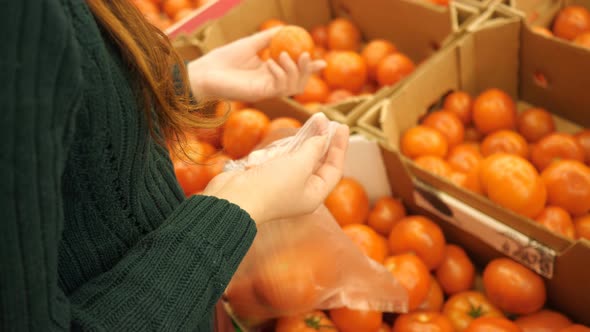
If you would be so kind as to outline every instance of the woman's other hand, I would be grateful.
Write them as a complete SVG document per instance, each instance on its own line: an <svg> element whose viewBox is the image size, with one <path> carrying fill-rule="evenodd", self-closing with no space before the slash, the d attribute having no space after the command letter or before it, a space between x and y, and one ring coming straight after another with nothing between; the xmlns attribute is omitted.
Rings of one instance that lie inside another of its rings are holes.
<svg viewBox="0 0 590 332"><path fill-rule="evenodd" d="M271 59L263 62L258 56L258 52L268 46L273 36L281 28L279 27L254 34L218 48L198 59L188 63L188 74L193 93L199 98L216 98L252 102L267 98L291 96L302 92L311 74L315 73L325 67L325 62L321 60L311 60L310 55L305 53L295 62L285 53L281 54L278 63Z"/></svg>

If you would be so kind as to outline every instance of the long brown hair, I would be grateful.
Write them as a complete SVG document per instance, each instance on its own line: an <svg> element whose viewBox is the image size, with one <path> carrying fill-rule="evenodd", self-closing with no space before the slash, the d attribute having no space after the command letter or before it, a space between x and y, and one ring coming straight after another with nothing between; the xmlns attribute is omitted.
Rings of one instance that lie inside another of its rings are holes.
<svg viewBox="0 0 590 332"><path fill-rule="evenodd" d="M223 120L206 116L203 111L214 102L197 105L190 100L190 90L186 68L182 59L175 51L166 35L148 22L130 0L87 0L90 9L101 27L118 46L125 61L138 79L141 104L150 126L150 132L158 142L163 144L166 140L183 141L183 131L190 127L211 128L219 126ZM175 65L178 71L179 84L175 84L172 72ZM156 124L163 135L157 135L155 129Z"/></svg>

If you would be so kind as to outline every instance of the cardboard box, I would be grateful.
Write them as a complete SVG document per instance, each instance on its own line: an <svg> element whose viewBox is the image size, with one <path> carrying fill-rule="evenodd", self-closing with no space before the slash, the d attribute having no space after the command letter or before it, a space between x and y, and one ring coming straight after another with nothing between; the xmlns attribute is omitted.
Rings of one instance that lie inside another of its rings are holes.
<svg viewBox="0 0 590 332"><path fill-rule="evenodd" d="M240 0L209 0L207 3L196 9L189 15L183 19L169 27L165 32L170 39L174 39L182 35L190 35L202 26L209 21L220 17L233 7L239 4Z"/></svg>
<svg viewBox="0 0 590 332"><path fill-rule="evenodd" d="M328 23L332 18L341 16L348 17L358 25L365 40L379 37L391 40L403 52L417 63L421 63L435 53L440 47L449 43L461 30L464 25L479 14L479 9L463 4L453 4L449 7L438 6L424 1L400 0L393 1L381 0L321 0L304 2L293 0L245 0L225 15L212 23L204 30L198 43L205 52L256 32L260 24L269 18L278 18L292 24L296 24L309 29L317 25ZM377 100L389 95L404 83L378 91L376 97L357 97L334 106L323 106L318 109L323 111L331 118L343 123L352 124ZM259 107L264 108L268 106L290 109L304 109L300 104L290 99L285 98L279 100L265 101Z"/></svg>
<svg viewBox="0 0 590 332"><path fill-rule="evenodd" d="M540 45L530 38L521 19L502 6L490 8L476 23L469 27L469 33L432 59L424 71L408 80L389 100L382 102L381 107L365 114L359 121L359 127L378 132L385 138L384 145L393 152L384 152L393 190L417 211L436 216L441 220L446 233L484 261L502 253L526 265L546 278L550 303L576 320L590 325L590 287L586 286L590 278L590 240L572 241L552 233L534 222L500 207L484 197L475 195L418 168L398 151L400 134L416 124L421 115L440 105L441 97L453 90L463 90L475 95L490 87L500 88L519 101L519 110L532 105L546 108L563 119L558 120L558 130L570 132L575 131L581 126L590 126L590 95L587 91L590 84L590 57L558 53L562 46L556 43ZM548 85L538 81L538 74L548 77ZM560 54L559 61L553 61L551 55Z"/></svg>

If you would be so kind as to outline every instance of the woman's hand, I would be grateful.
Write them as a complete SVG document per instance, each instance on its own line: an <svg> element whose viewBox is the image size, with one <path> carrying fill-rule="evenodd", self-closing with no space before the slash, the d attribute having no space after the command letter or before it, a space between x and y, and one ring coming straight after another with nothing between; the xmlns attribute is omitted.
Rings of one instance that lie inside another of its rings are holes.
<svg viewBox="0 0 590 332"><path fill-rule="evenodd" d="M203 194L225 199L239 206L250 214L257 223L303 215L314 211L319 207L341 178L343 172L345 153L347 148L349 132L347 126L339 125L327 151L323 154L327 138L323 136L316 136L307 140L300 149L290 154L278 157L263 164L244 171L234 171L223 173L212 180L205 190Z"/></svg>
<svg viewBox="0 0 590 332"><path fill-rule="evenodd" d="M285 53L281 54L278 63L272 60L263 61L257 56L258 52L268 46L274 35L281 27L254 34L221 47L188 64L188 74L192 90L197 98L216 98L251 102L267 98L291 96L302 92L311 74L320 70L325 66L325 62L320 60L312 61L308 53L303 54L296 63Z"/></svg>

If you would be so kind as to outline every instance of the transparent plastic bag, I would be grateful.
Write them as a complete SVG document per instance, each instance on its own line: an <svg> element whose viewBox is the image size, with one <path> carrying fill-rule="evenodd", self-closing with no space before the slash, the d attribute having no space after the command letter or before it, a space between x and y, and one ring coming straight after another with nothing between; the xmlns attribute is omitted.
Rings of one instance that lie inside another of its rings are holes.
<svg viewBox="0 0 590 332"><path fill-rule="evenodd" d="M249 155L242 159L228 162L224 167L224 171L241 170L259 165L270 159L286 154L292 151L297 151L308 138L325 135L327 136L326 144L324 148L324 155L327 150L331 140L338 126L335 122L329 121L323 113L316 113L298 130L294 136L282 137L291 133L290 130L272 133L278 139L273 141L266 145L264 144L269 142L262 142L258 147L264 147L253 151Z"/></svg>
<svg viewBox="0 0 590 332"><path fill-rule="evenodd" d="M343 232L328 210L323 205L313 213L300 217L269 222L259 226L256 238L229 285L224 298L228 302L232 312L242 323L253 326L271 318L302 313L315 309L325 309L345 307L361 310L376 310L386 312L407 312L407 292L383 266L365 256ZM282 154L297 150L306 139L318 135L327 135L331 139L338 125L327 120L323 114L316 114L293 136L281 139L239 161L227 165L226 169L231 170L253 167ZM326 151L331 140L327 140Z"/></svg>

